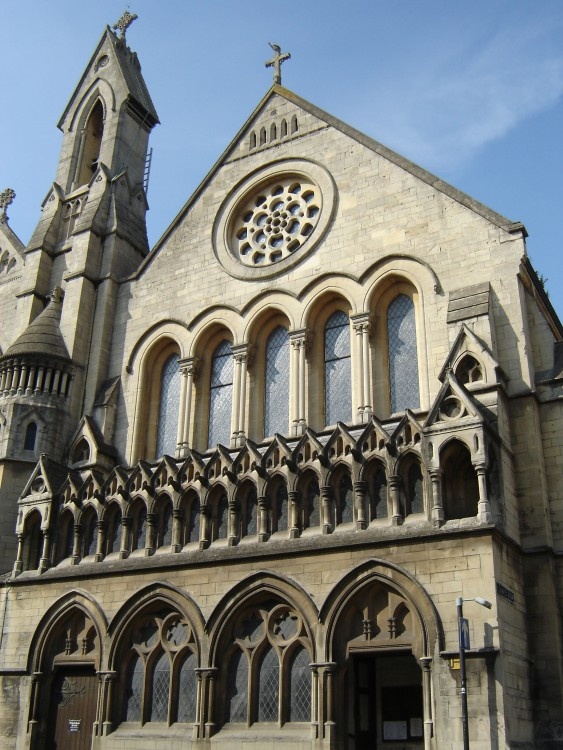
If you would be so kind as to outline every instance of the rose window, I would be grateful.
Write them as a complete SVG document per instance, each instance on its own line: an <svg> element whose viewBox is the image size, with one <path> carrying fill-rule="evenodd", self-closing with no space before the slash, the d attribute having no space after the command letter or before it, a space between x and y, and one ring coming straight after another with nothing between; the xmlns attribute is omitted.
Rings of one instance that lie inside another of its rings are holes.
<svg viewBox="0 0 563 750"><path fill-rule="evenodd" d="M303 245L313 232L320 218L321 208L320 192L314 183L289 177L287 179L274 183L267 189L255 194L244 203L237 213L233 227L234 233L233 248L243 264L254 267L273 264L290 256Z"/></svg>

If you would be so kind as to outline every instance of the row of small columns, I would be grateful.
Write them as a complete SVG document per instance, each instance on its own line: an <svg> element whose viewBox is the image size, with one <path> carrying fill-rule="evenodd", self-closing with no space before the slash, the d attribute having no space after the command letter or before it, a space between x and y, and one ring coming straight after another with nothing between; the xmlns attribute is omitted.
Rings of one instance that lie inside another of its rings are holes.
<svg viewBox="0 0 563 750"><path fill-rule="evenodd" d="M335 699L335 682L338 665L334 662L319 662L310 664L312 678L311 693L311 740L326 740L331 747L336 740ZM214 667L202 667L195 670L197 678L196 719L193 725L192 741L210 739L216 732L219 724L215 721L218 668ZM112 720L114 699L114 687L118 674L114 671L98 671L99 688L94 729L94 736L108 736L116 726ZM31 746L33 747L42 722L44 706L49 704L44 693L51 676L41 672L34 672L32 676L28 730L31 736ZM432 658L428 656L420 658L422 672L423 694L423 712L425 749L429 748L433 734L431 680L431 670Z"/></svg>
<svg viewBox="0 0 563 750"><path fill-rule="evenodd" d="M478 502L478 517L481 522L486 523L492 523L493 519L491 506L488 494L486 478L486 472L487 468L485 462L473 463L477 477L479 497ZM442 471L438 468L431 468L429 471L432 489L432 499L431 516L432 522L435 527L439 527L443 525L445 521L445 517L443 504L442 481Z"/></svg>
<svg viewBox="0 0 563 750"><path fill-rule="evenodd" d="M40 395L45 393L62 397L67 395L70 373L61 367L46 365L37 365L15 360L7 362L0 374L0 394L5 397L11 395Z"/></svg>
<svg viewBox="0 0 563 750"><path fill-rule="evenodd" d="M311 345L312 335L306 328L289 332L290 354L290 384L289 422L291 436L296 437L302 435L307 428L306 409L306 359ZM231 419L231 448L244 446L246 437L244 428L247 391L247 371L252 365L254 357L254 347L248 343L232 347L233 365L233 397ZM373 326L373 316L369 313L362 313L351 317L352 326L357 338L358 368L358 393L357 420L362 423L367 423L373 414L371 402L372 387L370 363L370 347L369 340ZM179 416L177 436L177 457L181 458L186 457L189 445L194 382L198 377L200 366L200 358L192 357L180 361L181 378Z"/></svg>

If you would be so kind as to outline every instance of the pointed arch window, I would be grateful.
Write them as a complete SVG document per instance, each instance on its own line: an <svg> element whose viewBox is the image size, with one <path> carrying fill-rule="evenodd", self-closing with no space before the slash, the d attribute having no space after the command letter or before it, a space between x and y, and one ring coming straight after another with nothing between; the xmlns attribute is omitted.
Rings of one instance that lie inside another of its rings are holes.
<svg viewBox="0 0 563 750"><path fill-rule="evenodd" d="M210 392L208 442L210 447L220 444L226 445L230 443L231 412L233 384L233 360L231 346L228 341L224 340L216 348L212 357Z"/></svg>
<svg viewBox="0 0 563 750"><path fill-rule="evenodd" d="M348 523L352 522L354 518L353 509L353 498L354 496L352 483L350 475L346 470L341 475L338 485L337 500L337 523L340 524Z"/></svg>
<svg viewBox="0 0 563 750"><path fill-rule="evenodd" d="M411 298L404 294L399 294L389 305L387 316L389 368L390 402L392 413L403 411L408 408L417 408L420 404L417 345L414 304Z"/></svg>
<svg viewBox="0 0 563 750"><path fill-rule="evenodd" d="M289 670L290 674L290 688L289 721L309 721L311 714L311 687L310 658L305 648L299 645L293 653L291 658Z"/></svg>
<svg viewBox="0 0 563 750"><path fill-rule="evenodd" d="M197 666L197 659L193 653L188 653L182 662L179 674L178 695L178 713L177 718L178 722L194 722L196 718L197 677L195 670Z"/></svg>
<svg viewBox="0 0 563 750"><path fill-rule="evenodd" d="M348 315L340 310L330 316L325 326L324 337L325 389L325 424L334 424L339 421L350 421L352 409L351 400L351 367L350 344L350 328Z"/></svg>
<svg viewBox="0 0 563 750"><path fill-rule="evenodd" d="M101 102L98 98L89 116L84 129L81 144L81 161L78 167L76 185L84 185L88 183L96 171L98 167L104 127L104 110Z"/></svg>
<svg viewBox="0 0 563 750"><path fill-rule="evenodd" d="M227 684L226 709L225 719L227 722L246 723L247 719L248 693L248 663L246 655L239 649L237 649L230 660Z"/></svg>
<svg viewBox="0 0 563 750"><path fill-rule="evenodd" d="M157 421L156 448L156 456L161 456L165 454L173 455L176 447L179 411L180 389L180 381L181 377L178 354L172 354L165 362L162 368L160 383L160 392Z"/></svg>
<svg viewBox="0 0 563 750"><path fill-rule="evenodd" d="M288 529L288 495L286 485L284 481L279 481L279 482L273 491L272 510L272 532L280 531Z"/></svg>
<svg viewBox="0 0 563 750"><path fill-rule="evenodd" d="M169 692L170 686L170 661L167 653L163 652L157 661L154 667L152 685L152 695L150 721L167 721L168 715Z"/></svg>
<svg viewBox="0 0 563 750"><path fill-rule="evenodd" d="M289 380L289 364L290 356L289 333L284 327L279 326L269 336L266 346L266 360L264 393L265 391L264 420L264 436L271 436L277 433L286 434L288 430Z"/></svg>
<svg viewBox="0 0 563 750"><path fill-rule="evenodd" d="M144 669L142 660L138 654L134 654L130 660L127 672L125 694L124 710L123 721L136 722L141 721L142 713L142 697L144 678Z"/></svg>

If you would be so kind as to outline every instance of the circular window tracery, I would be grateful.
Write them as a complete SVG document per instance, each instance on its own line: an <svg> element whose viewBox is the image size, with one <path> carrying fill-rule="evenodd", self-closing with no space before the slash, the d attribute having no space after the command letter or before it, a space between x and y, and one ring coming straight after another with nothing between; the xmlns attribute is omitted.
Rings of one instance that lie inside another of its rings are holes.
<svg viewBox="0 0 563 750"><path fill-rule="evenodd" d="M290 255L300 248L317 226L321 210L321 198L319 188L310 181L288 176L283 179L278 180L249 198L246 203L242 204L233 223L234 231L233 245L242 263L251 266L266 265L275 263Z"/></svg>
<svg viewBox="0 0 563 750"><path fill-rule="evenodd" d="M335 210L336 192L332 176L320 165L300 159L287 159L266 166L247 176L225 199L218 212L213 231L213 243L216 257L231 276L244 279L272 277L283 273L309 255L325 234Z"/></svg>

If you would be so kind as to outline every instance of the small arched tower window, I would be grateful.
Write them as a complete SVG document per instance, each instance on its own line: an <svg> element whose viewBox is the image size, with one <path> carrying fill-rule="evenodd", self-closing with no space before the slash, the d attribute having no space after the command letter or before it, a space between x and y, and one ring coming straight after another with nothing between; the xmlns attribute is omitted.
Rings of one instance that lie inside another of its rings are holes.
<svg viewBox="0 0 563 750"><path fill-rule="evenodd" d="M83 138L81 144L81 151L79 167L78 166L76 185L82 185L87 184L98 167L100 153L103 133L104 121L104 113L101 101L97 100L88 118L83 133Z"/></svg>
<svg viewBox="0 0 563 750"><path fill-rule="evenodd" d="M90 457L90 447L86 439L82 438L77 445L73 452L72 459L73 464L83 463L89 461Z"/></svg>
<svg viewBox="0 0 563 750"><path fill-rule="evenodd" d="M34 451L36 442L37 432L37 424L32 421L27 426L25 434L24 443L24 450L29 451Z"/></svg>
<svg viewBox="0 0 563 750"><path fill-rule="evenodd" d="M420 404L416 330L414 305L412 299L404 294L399 294L389 305L387 316L388 338L390 401L392 413L403 411L408 408L417 408Z"/></svg>
<svg viewBox="0 0 563 750"><path fill-rule="evenodd" d="M477 475L471 461L471 455L466 445L457 439L447 444L440 457L440 462L443 474L444 508L446 520L457 519L476 516L478 511L479 492Z"/></svg>
<svg viewBox="0 0 563 750"><path fill-rule="evenodd" d="M475 357L468 354L462 358L457 367L455 373L459 382L465 385L482 381L484 380L482 367Z"/></svg>

